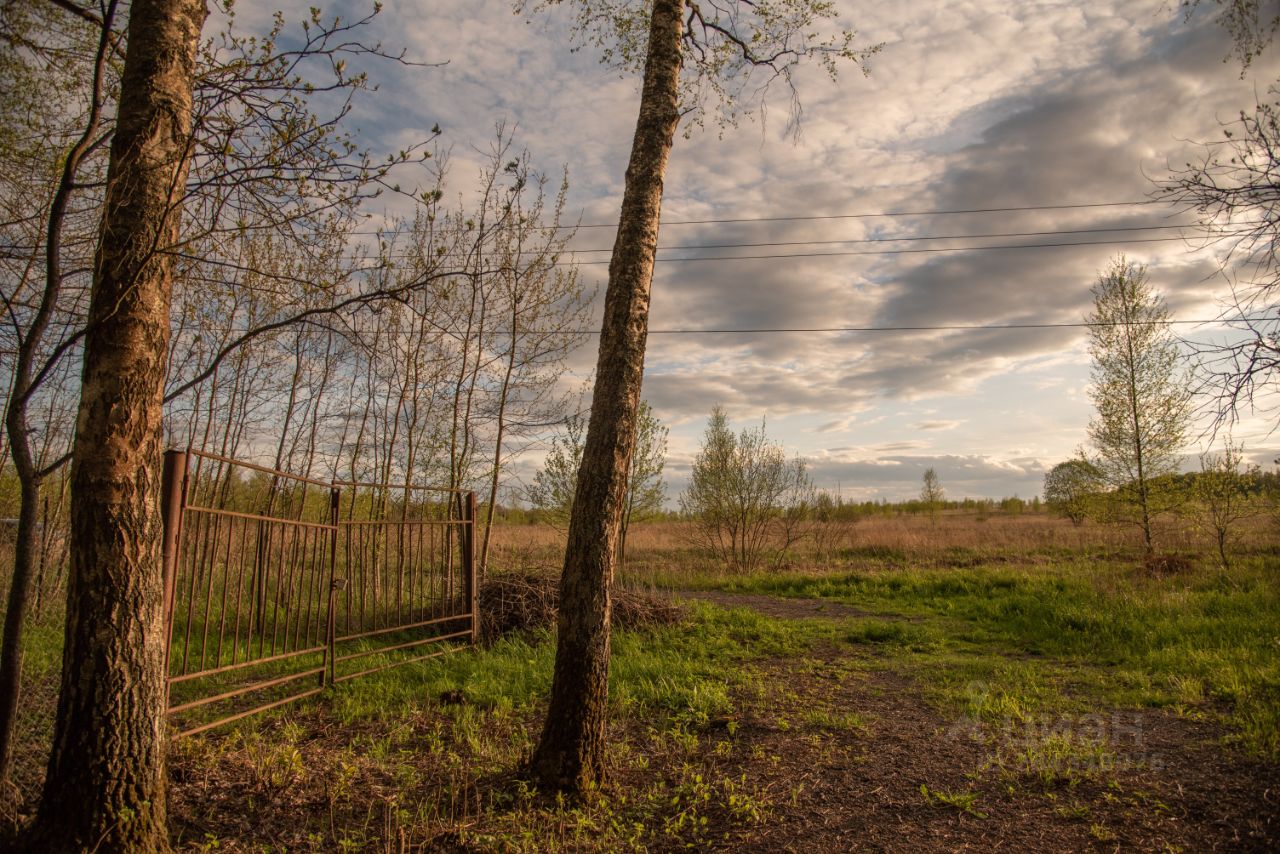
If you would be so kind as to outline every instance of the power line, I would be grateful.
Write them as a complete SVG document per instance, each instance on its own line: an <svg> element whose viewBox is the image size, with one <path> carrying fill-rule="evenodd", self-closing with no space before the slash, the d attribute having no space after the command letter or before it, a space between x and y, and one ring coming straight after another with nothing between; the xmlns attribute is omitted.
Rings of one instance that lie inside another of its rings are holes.
<svg viewBox="0 0 1280 854"><path fill-rule="evenodd" d="M888 326L711 328L660 328L647 330L649 335L753 334L838 333L906 333L940 331L987 331L1117 327L1159 325L1195 325L1244 323L1270 320L1267 316L1247 316L1237 318L1179 319L1158 321L1062 322L1041 322L990 324L900 325ZM448 335L457 333L450 330L427 330L420 333L385 329L372 329L352 333L358 336L401 335ZM520 334L543 335L599 335L599 328L555 330L522 330ZM309 323L327 331L330 327L321 324Z"/></svg>
<svg viewBox="0 0 1280 854"><path fill-rule="evenodd" d="M1081 209L1111 207L1136 206L1174 203L1161 200L1144 200L1140 201L998 207L969 209L902 211L867 213L773 217L753 217L695 220L662 221L660 225L730 224L735 223L805 221L898 217L907 216L932 216L1049 210ZM599 228L616 227L616 223L580 225L576 228ZM562 226L559 228L573 228L573 226Z"/></svg>
<svg viewBox="0 0 1280 854"><path fill-rule="evenodd" d="M944 240L985 239L1153 231L1197 228L1194 223L1106 227L1015 232L1000 232L936 235L892 236L881 235L867 238L797 240L789 241L659 245L656 251L697 251L715 249L759 248L815 245L847 245ZM544 249L522 250L519 255L576 254L613 252L613 247L567 248L554 253ZM419 253L406 251L387 254L387 259L417 258ZM473 253L453 251L431 257L435 260L468 256ZM1258 224L1253 222L1243 222L1238 225Z"/></svg>
<svg viewBox="0 0 1280 854"><path fill-rule="evenodd" d="M740 248L756 248L813 245L841 245L889 242L916 242L920 241L1028 237L1165 230L1195 228L1194 223L1173 225L1155 225L1077 229L947 235L887 236L853 239L821 240L806 240L775 242L760 242L709 244L689 244L657 247L657 251L696 250ZM591 252L613 252L613 247L586 249L565 249L569 253L575 254ZM531 251L523 254L535 254Z"/></svg>
<svg viewBox="0 0 1280 854"><path fill-rule="evenodd" d="M883 218L910 216L935 216L1052 210L1063 210L1176 204L1171 201L1146 199L1148 200L1016 206L965 209L919 210L819 215L745 217L732 218L675 220L661 220L660 226L755 223L760 222L785 222ZM615 222L552 226L547 227L562 230L610 228L616 228L618 224ZM381 230L348 232L352 234L374 235L387 234L387 230Z"/></svg>
<svg viewBox="0 0 1280 854"><path fill-rule="evenodd" d="M688 257L682 258L656 258L655 263L758 260L800 258L919 254L931 253L1039 249L1070 247L1184 241L1184 236L1157 238L1140 238L1094 241L1078 241L1046 243L982 246L919 248L880 250L860 250L840 252L782 253L752 255ZM599 261L557 262L555 266L583 266L609 264L609 260Z"/></svg>
<svg viewBox="0 0 1280 854"><path fill-rule="evenodd" d="M1184 235L1174 237L1152 238L1130 238L1111 240L1077 241L999 245L863 250L834 252L780 253L655 258L655 263L670 263L720 261L763 260L801 258L924 254L929 253L1012 250L1185 241L1189 239ZM873 243L918 240L941 240L964 239L961 235L940 237L893 238L873 238L845 241L798 241L793 245L822 245L828 243ZM611 260L593 260L589 261L567 260L547 265L557 267L607 265ZM1190 226L1155 226L1139 228L1098 229L1099 232L1134 231L1163 228L1178 228ZM996 238L1022 236L1018 233L970 235L969 238ZM732 248L745 248L793 244L739 244ZM1047 235L1079 233L1087 233L1093 230L1069 231L1043 232ZM1214 241L1225 237L1238 236L1244 233L1231 232L1212 236ZM708 247L659 247L658 251L682 249L712 248ZM391 259L415 257L411 254L394 254ZM563 254L573 254L575 250L564 250ZM381 269L377 265L364 270ZM466 271L458 271L458 275L466 275Z"/></svg>
<svg viewBox="0 0 1280 854"><path fill-rule="evenodd" d="M1193 325L1262 320L1266 318L1242 318L1231 321L1216 318L1211 320L1197 319L1153 321L1078 322L987 324L964 324L900 326L829 327L786 328L684 329L649 329L649 335L668 334L729 334L816 333L862 333L948 331L1024 330L1068 328L1101 328L1127 326L1166 325Z"/></svg>

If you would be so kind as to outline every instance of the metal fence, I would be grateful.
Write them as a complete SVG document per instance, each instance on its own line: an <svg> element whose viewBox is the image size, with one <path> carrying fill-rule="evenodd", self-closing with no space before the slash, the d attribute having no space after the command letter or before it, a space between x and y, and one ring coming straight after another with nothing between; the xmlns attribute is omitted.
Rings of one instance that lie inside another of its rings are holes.
<svg viewBox="0 0 1280 854"><path fill-rule="evenodd" d="M194 450L167 452L164 473L164 555L169 714L178 738L315 694L336 683L390 667L444 654L476 642L475 494L410 485L321 481Z"/></svg>

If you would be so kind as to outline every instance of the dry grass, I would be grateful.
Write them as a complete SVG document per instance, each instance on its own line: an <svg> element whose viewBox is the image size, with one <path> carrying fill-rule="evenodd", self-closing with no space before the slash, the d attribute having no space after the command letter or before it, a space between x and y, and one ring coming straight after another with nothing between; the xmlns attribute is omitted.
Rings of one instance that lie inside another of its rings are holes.
<svg viewBox="0 0 1280 854"><path fill-rule="evenodd" d="M1141 545L1136 528L1092 523L1076 526L1068 520L1042 513L1012 515L947 512L934 519L924 515L875 516L818 526L774 568L781 569L838 569L926 563L964 566L979 562L1040 561L1071 556L1085 558L1133 556L1135 563L1141 559ZM694 545L691 523L664 521L634 524L629 535L627 563L619 575L625 586L668 585L672 575L722 574L724 569ZM563 557L564 535L547 525L496 526L491 564L497 571L558 571ZM1179 555L1184 560L1211 561L1211 544L1184 519L1164 518L1158 532L1161 552ZM1261 517L1243 522L1238 548L1243 554L1280 549L1280 533L1270 520Z"/></svg>

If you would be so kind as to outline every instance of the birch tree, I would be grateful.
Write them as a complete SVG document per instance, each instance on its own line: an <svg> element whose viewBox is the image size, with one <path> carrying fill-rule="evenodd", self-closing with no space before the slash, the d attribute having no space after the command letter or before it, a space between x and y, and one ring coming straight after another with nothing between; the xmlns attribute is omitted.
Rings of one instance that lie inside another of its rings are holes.
<svg viewBox="0 0 1280 854"><path fill-rule="evenodd" d="M1149 555L1155 551L1154 521L1159 514L1173 507L1176 498L1162 477L1176 473L1189 424L1190 396L1178 348L1169 328L1170 315L1162 297L1149 286L1145 268L1120 257L1093 287L1094 311L1088 318L1091 355L1093 359L1091 398L1097 413L1087 429L1097 455L1094 462L1115 497L1120 519L1140 528L1145 552Z"/></svg>
<svg viewBox="0 0 1280 854"><path fill-rule="evenodd" d="M176 243L187 171L197 44L207 11L202 0L135 0L130 9L128 46L107 176L106 202L90 301L79 414L72 461L71 568L61 685L52 751L33 835L36 850L150 852L167 849L164 709L165 693L160 507L162 409L173 258L155 249Z"/></svg>
<svg viewBox="0 0 1280 854"><path fill-rule="evenodd" d="M752 103L742 97L758 70L766 77L763 88L780 81L792 95L791 72L801 60L815 57L833 75L839 61L861 62L866 54L853 48L854 33L844 31L827 37L817 34L835 13L829 4L818 0L784 0L766 5L735 0L580 0L574 3L578 35L601 46L605 60L642 74L640 104L625 182L618 229L609 268L592 406L570 524L560 590L556 656L548 717L529 764L532 776L544 786L577 792L603 779L610 627L610 588L614 571L629 468L634 448L648 321L649 302L666 167L683 109L693 127L703 120L699 106L708 96L717 102L716 119L732 124Z"/></svg>

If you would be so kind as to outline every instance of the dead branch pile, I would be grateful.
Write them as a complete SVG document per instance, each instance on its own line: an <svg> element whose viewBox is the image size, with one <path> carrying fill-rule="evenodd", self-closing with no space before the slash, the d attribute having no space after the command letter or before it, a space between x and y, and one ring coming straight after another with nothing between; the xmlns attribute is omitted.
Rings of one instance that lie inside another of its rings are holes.
<svg viewBox="0 0 1280 854"><path fill-rule="evenodd" d="M478 595L482 643L492 643L506 634L553 626L556 618L559 579L551 574L512 573L490 576L481 587ZM665 596L615 588L612 592L612 626L626 629L675 624L683 617L683 609Z"/></svg>

